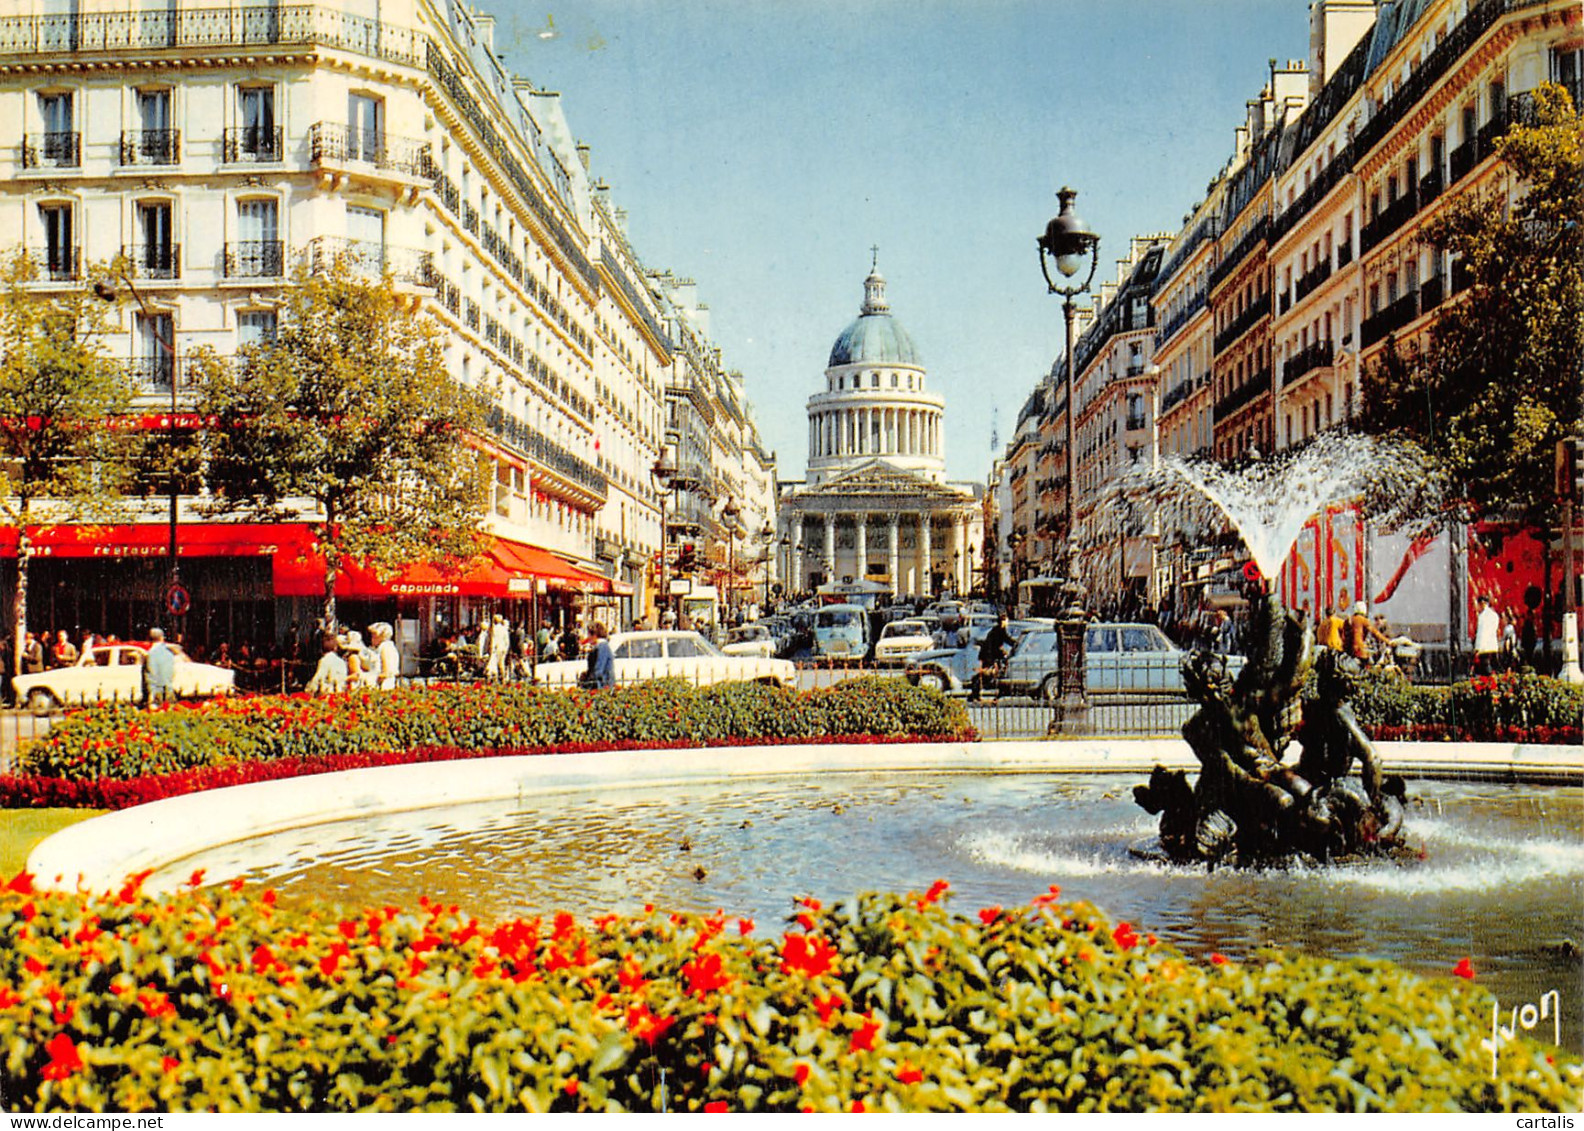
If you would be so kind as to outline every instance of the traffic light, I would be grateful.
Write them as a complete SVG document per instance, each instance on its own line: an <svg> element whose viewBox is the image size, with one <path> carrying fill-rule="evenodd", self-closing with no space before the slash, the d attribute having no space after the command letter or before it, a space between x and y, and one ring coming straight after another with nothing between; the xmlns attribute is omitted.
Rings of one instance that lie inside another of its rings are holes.
<svg viewBox="0 0 1584 1131"><path fill-rule="evenodd" d="M677 562L677 572L682 573L691 573L696 567L696 556L695 543L683 543L679 551Z"/></svg>

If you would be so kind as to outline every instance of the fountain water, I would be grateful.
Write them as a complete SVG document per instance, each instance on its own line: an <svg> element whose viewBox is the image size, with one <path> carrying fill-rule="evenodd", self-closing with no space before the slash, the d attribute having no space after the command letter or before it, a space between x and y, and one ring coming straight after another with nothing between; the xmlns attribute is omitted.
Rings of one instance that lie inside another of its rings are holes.
<svg viewBox="0 0 1584 1131"><path fill-rule="evenodd" d="M1185 686L1201 708L1182 729L1203 770L1192 787L1183 771L1156 766L1148 784L1135 787L1135 799L1147 812L1160 814L1159 850L1172 861L1261 866L1298 860L1325 862L1368 856L1410 855L1400 832L1405 791L1401 778L1383 776L1373 749L1346 703L1355 691L1359 667L1352 658L1328 650L1316 657L1310 623L1286 611L1262 581L1253 601L1247 664L1234 680L1228 675L1225 657L1201 650L1184 663ZM1334 504L1366 497L1389 501L1390 521L1399 522L1432 479L1417 448L1339 433L1321 438L1291 458L1254 464L1242 469L1167 460L1165 471L1209 499L1240 534L1263 578L1275 577L1307 519ZM1305 700L1302 695L1312 668L1318 676L1318 696ZM1294 744L1302 748L1295 764L1285 759ZM1359 779L1349 776L1356 760Z"/></svg>

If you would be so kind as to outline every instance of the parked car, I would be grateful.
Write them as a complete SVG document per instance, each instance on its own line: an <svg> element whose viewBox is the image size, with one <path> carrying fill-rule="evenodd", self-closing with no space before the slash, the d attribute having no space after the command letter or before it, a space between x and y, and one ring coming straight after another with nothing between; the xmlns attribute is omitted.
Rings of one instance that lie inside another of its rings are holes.
<svg viewBox="0 0 1584 1131"><path fill-rule="evenodd" d="M903 661L916 653L931 649L933 645L930 629L925 621L915 618L907 618L891 622L884 627L874 649L874 657L877 663L894 663Z"/></svg>
<svg viewBox="0 0 1584 1131"><path fill-rule="evenodd" d="M619 685L675 676L698 686L735 681L772 683L790 688L796 684L795 667L790 661L764 657L727 655L697 632L677 630L655 630L617 633L610 638L615 680ZM558 687L575 686L587 669L586 658L537 665L535 682Z"/></svg>
<svg viewBox="0 0 1584 1131"><path fill-rule="evenodd" d="M46 714L60 706L109 701L140 702L144 699L144 667L148 645L140 643L119 643L86 649L74 665L18 676L12 680L17 702L25 704L34 714ZM235 671L192 661L177 645L169 645L176 656L172 685L173 693L179 697L226 696L234 691Z"/></svg>
<svg viewBox="0 0 1584 1131"><path fill-rule="evenodd" d="M904 678L915 686L937 690L947 694L966 694L978 665L978 644L972 644L961 648L934 648L914 654L905 663Z"/></svg>
<svg viewBox="0 0 1584 1131"><path fill-rule="evenodd" d="M1098 623L1087 626L1085 640L1085 684L1088 691L1108 691L1180 693L1185 689L1180 666L1188 654L1170 641L1155 625L1129 623ZM1009 658L1000 685L1003 693L1038 695L1041 699L1054 700L1059 694L1060 645L1058 631L1041 629L1027 632ZM1229 656L1228 672L1236 673L1245 663L1242 656Z"/></svg>
<svg viewBox="0 0 1584 1131"><path fill-rule="evenodd" d="M777 650L777 642L770 628L762 624L750 624L730 629L722 651L729 656L773 657Z"/></svg>

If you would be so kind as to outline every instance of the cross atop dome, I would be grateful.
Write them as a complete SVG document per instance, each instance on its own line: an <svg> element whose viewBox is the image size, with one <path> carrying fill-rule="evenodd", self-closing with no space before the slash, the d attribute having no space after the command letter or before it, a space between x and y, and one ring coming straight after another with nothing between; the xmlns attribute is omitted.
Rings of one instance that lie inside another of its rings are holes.
<svg viewBox="0 0 1584 1131"><path fill-rule="evenodd" d="M878 245L872 245L872 267L870 275L865 279L865 296L860 315L884 314L889 312L889 305L885 295L885 279L878 271Z"/></svg>

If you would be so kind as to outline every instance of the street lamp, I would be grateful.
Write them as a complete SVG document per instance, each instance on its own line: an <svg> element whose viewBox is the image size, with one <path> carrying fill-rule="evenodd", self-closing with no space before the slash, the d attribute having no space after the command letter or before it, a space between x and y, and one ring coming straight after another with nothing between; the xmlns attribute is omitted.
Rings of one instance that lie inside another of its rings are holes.
<svg viewBox="0 0 1584 1131"><path fill-rule="evenodd" d="M1066 450L1065 459L1067 486L1066 499L1066 566L1064 573L1070 585L1076 585L1076 492L1075 473L1076 423L1074 330L1077 309L1074 298L1088 291L1098 264L1099 239L1075 213L1072 206L1077 193L1068 186L1057 192L1061 212L1048 223L1044 233L1037 241L1042 272L1047 282L1048 293L1062 295L1066 335ZM1086 258L1089 265L1081 283L1061 284L1053 277L1050 268L1052 261L1062 279L1075 279L1084 269Z"/></svg>
<svg viewBox="0 0 1584 1131"><path fill-rule="evenodd" d="M771 522L767 520L759 532L761 540L764 544L763 558L764 574L764 589L760 615L767 615L769 608L769 596L772 556L775 543L775 528Z"/></svg>
<svg viewBox="0 0 1584 1131"><path fill-rule="evenodd" d="M792 540L790 534L785 534L778 540L782 551L782 559L786 572L784 576L782 593L784 598L788 597L796 591L794 584L798 579L799 563L794 561L791 550Z"/></svg>
<svg viewBox="0 0 1584 1131"><path fill-rule="evenodd" d="M667 571L668 541L667 508L667 496L677 473L676 467L667 462L663 448L650 470L650 475L656 484L661 518L660 545L660 593L656 606L657 628L665 605L669 598Z"/></svg>
<svg viewBox="0 0 1584 1131"><path fill-rule="evenodd" d="M721 518L726 528L728 544L728 561L726 609L729 622L732 618L732 599L735 594L735 548L736 524L741 512L733 499L729 497L721 513Z"/></svg>
<svg viewBox="0 0 1584 1131"><path fill-rule="evenodd" d="M175 460L177 441L177 373L174 345L159 331L159 322L133 281L122 259L111 266L112 278L125 284L146 320L169 366L170 401L168 422L169 454L171 461L169 473L168 560L168 580L166 596L166 609L173 617L185 611L189 599L180 587L178 545L180 487ZM102 279L94 282L93 291L100 300L113 303L119 298L115 286L109 281Z"/></svg>

